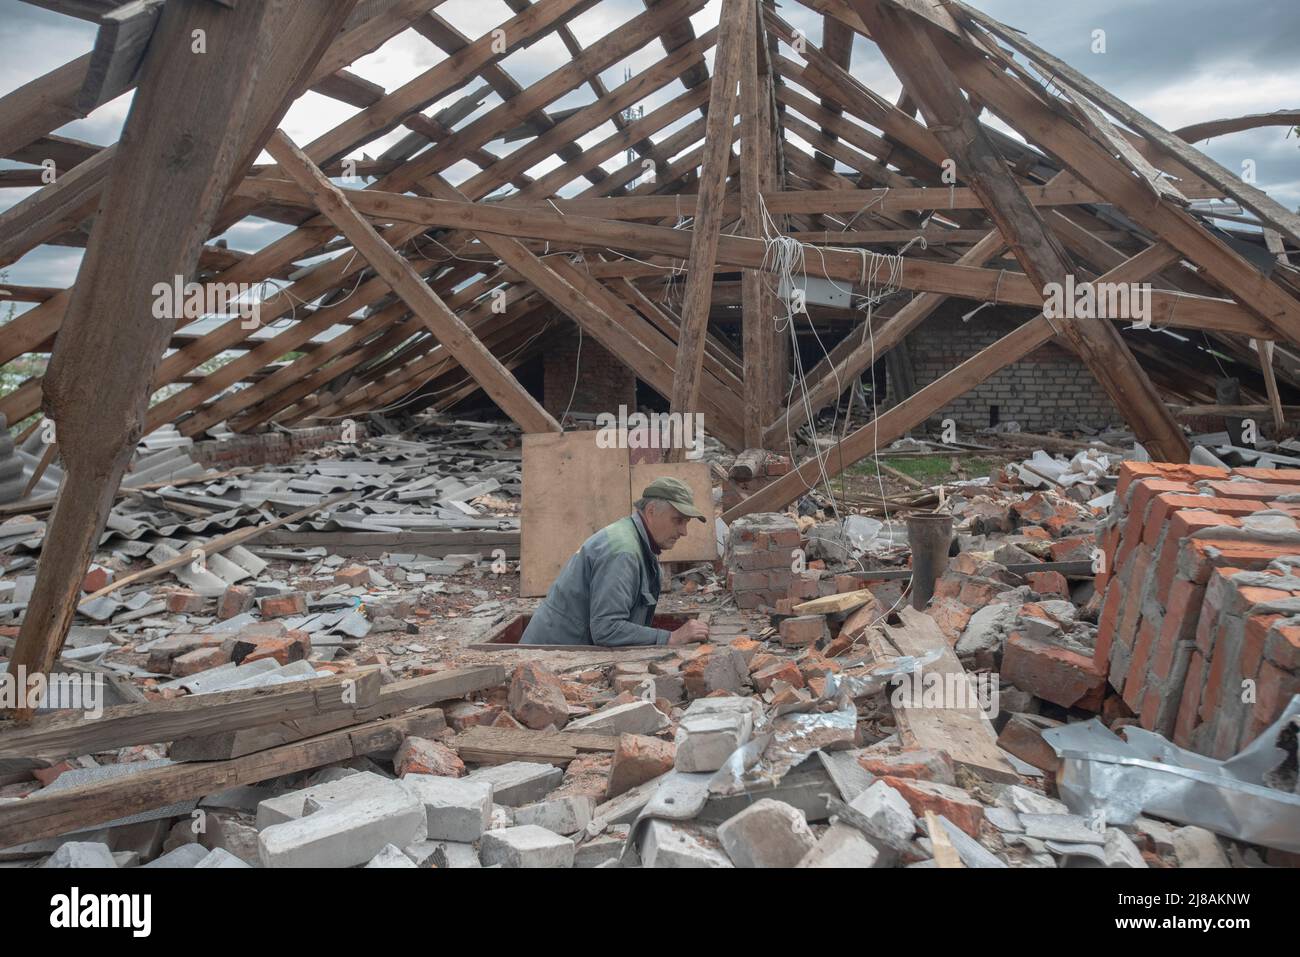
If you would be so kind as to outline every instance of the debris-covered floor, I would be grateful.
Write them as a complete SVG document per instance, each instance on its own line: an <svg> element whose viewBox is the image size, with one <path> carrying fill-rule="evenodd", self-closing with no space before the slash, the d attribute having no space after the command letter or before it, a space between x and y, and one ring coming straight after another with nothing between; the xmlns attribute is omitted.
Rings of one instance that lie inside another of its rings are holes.
<svg viewBox="0 0 1300 957"><path fill-rule="evenodd" d="M517 646L521 622L538 600L519 598L521 463L518 433L500 424L426 415L405 432L286 451L275 464L221 467L223 454L162 432L141 449L102 538L60 666L60 693L104 710L92 723L50 713L0 731L0 861L4 866L737 867L1136 867L1295 865L1300 839L1295 763L1300 684L1300 471L1133 462L1102 440L992 435L978 454L993 467L974 476L958 460L972 451L908 438L889 452L949 457L953 465L939 482L879 468L839 503L871 499L835 521L819 489L790 510L719 523L718 561L668 567L659 615L705 619L708 644L630 648ZM17 621L30 593L44 525L39 497L10 506L0 530L0 615ZM907 517L951 515L953 535L924 611L911 608L917 582ZM790 469L786 457L709 449L716 506ZM0 623L0 657L19 630Z"/></svg>

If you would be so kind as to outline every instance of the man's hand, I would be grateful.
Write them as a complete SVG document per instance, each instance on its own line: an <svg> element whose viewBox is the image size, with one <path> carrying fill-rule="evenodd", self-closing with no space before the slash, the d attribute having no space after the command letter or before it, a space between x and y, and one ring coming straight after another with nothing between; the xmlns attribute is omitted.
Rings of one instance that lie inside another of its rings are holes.
<svg viewBox="0 0 1300 957"><path fill-rule="evenodd" d="M690 620L672 632L667 643L669 645L679 645L689 643L701 643L707 641L709 636L709 630L706 624L697 620Z"/></svg>

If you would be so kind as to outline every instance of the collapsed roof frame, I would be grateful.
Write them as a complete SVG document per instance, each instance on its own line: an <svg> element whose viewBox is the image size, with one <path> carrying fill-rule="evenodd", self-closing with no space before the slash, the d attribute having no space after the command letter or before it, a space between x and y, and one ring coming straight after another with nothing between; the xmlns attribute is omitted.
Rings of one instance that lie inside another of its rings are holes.
<svg viewBox="0 0 1300 957"><path fill-rule="evenodd" d="M962 3L936 0L801 0L823 16L823 48L811 44L762 0L724 0L719 26L695 37L688 20L706 0L645 0L646 9L584 50L568 25L596 0L507 0L514 16L472 41L436 13L441 0L332 0L324 5L157 0L126 4L39 0L39 5L101 22L95 50L0 99L0 155L32 164L52 155L66 172L0 216L0 264L49 242L86 245L78 280L70 290L6 290L38 304L5 327L0 364L29 352L50 352L48 372L0 399L0 413L17 422L43 409L56 424L67 479L53 513L37 583L10 670L49 671L76 610L77 588L139 435L174 421L189 436L226 421L238 430L384 408L430 389L443 406L482 388L525 432L561 429L511 373L541 348L557 314L571 318L680 411L705 411L712 432L731 447L777 446L951 296L1041 310L1045 285L1065 277L1154 284L1152 325L1210 332L1249 357L1248 341L1300 345L1300 286L1285 244L1300 245L1300 218L1009 29ZM730 510L724 518L787 505L818 479L838 473L1008 365L1054 339L1080 355L1143 442L1161 458L1185 460L1188 445L1144 369L1112 322L1050 319L1040 314L843 439L833 457L815 457ZM804 394L787 403L790 356L775 317L771 226L812 248L805 274L857 284L890 267L889 284L917 294L874 324L870 344L845 340L806 376ZM238 318L197 336L176 334L192 320L140 322L155 282L175 275L215 282L287 281L280 294L261 304L261 326L287 318L287 328L264 340ZM391 92L345 68L410 26L448 55ZM1227 196L1257 216L1277 265L1268 275L1192 213L1189 202ZM301 148L275 129L287 109L307 88L360 108L353 116ZM132 87L137 89L120 143L103 148L50 134ZM499 64L510 53L555 33L574 58L527 88L517 85ZM854 33L874 41L904 83L897 105L877 96L849 74ZM739 355L708 329L715 272L740 272L743 352ZM249 215L289 223L294 231L252 254L207 243ZM653 42L665 56L611 90L598 74ZM917 234L960 232L967 238L881 261L870 248L901 249ZM347 157L401 125L411 134L377 160ZM679 81L684 91L643 117L626 113L636 102ZM1289 113L1190 127L1195 133L1295 121ZM637 159L610 173L602 164L632 147L656 170L654 178L630 187L646 167ZM1258 347L1271 406L1280 415L1271 344ZM596 101L552 116L546 107L585 85ZM985 108L1024 135L1029 149L981 123ZM523 130L534 138L501 158L484 147ZM340 189L328 180L350 168L375 180L363 189ZM653 298L684 270L679 313ZM480 170L456 185L442 174L464 159ZM616 131L585 152L576 143L608 122ZM188 52L194 29L207 31L209 55ZM207 373L198 367L229 350L238 357ZM656 142L654 136L698 111L704 115ZM431 117L423 111L464 89L464 96ZM489 89L503 102L473 119ZM527 172L555 156L561 164L534 179ZM183 387L150 407L149 396L174 383ZM584 177L591 184L568 200L560 192ZM337 325L349 329L322 344L312 337ZM1113 209L1129 225L1115 242ZM252 166L265 146L277 165ZM811 155L785 136L786 129L815 148ZM702 54L717 46L711 78Z"/></svg>

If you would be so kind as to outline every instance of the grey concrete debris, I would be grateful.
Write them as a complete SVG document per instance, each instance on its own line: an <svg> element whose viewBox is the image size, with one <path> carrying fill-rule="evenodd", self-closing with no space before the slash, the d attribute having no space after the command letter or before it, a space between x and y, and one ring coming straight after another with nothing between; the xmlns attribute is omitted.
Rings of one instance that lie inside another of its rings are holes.
<svg viewBox="0 0 1300 957"><path fill-rule="evenodd" d="M387 844L405 846L425 838L426 812L423 804L404 788L386 782L386 787L346 801L332 802L300 818L269 826L259 832L260 859L265 867L348 867L367 862Z"/></svg>
<svg viewBox="0 0 1300 957"><path fill-rule="evenodd" d="M1186 826L1175 829L1172 834L1172 845L1179 867L1214 868L1228 868L1230 864L1218 836L1204 828L1193 826Z"/></svg>
<svg viewBox="0 0 1300 957"><path fill-rule="evenodd" d="M735 866L725 853L710 842L704 841L700 832L690 826L656 819L648 822L644 829L639 846L639 856L644 868L727 868Z"/></svg>
<svg viewBox="0 0 1300 957"><path fill-rule="evenodd" d="M584 829L591 820L595 804L589 795L567 795L562 797L519 807L514 810L514 820L517 825L536 825L562 835L572 835Z"/></svg>
<svg viewBox="0 0 1300 957"><path fill-rule="evenodd" d="M800 860L796 866L800 868L874 868L881 859L881 852L857 829L844 823L837 823L832 825Z"/></svg>
<svg viewBox="0 0 1300 957"><path fill-rule="evenodd" d="M718 837L731 860L739 867L747 868L764 867L795 867L814 846L816 842L801 812L785 803L764 798L720 825L718 829Z"/></svg>
<svg viewBox="0 0 1300 957"><path fill-rule="evenodd" d="M729 756L748 741L755 725L752 699L737 697L701 698L691 703L679 722L676 737L675 767L680 771L691 772L715 771L723 766Z"/></svg>
<svg viewBox="0 0 1300 957"><path fill-rule="evenodd" d="M575 847L572 841L537 825L525 825L489 831L485 834L480 845L480 858L484 866L498 865L510 868L568 868L573 866Z"/></svg>
<svg viewBox="0 0 1300 957"><path fill-rule="evenodd" d="M349 801L368 793L377 793L391 785L390 780L373 773L349 771L306 788L266 799L257 805L256 825L259 831L269 826L301 818L306 813L305 808L308 800L320 806Z"/></svg>
<svg viewBox="0 0 1300 957"><path fill-rule="evenodd" d="M493 785L493 798L496 804L514 807L540 800L561 784L563 777L563 770L548 764L515 761L477 769L466 776L466 780L489 782Z"/></svg>
<svg viewBox="0 0 1300 957"><path fill-rule="evenodd" d="M144 867L169 868L193 868L211 852L198 843L189 843L179 847L144 865Z"/></svg>
<svg viewBox="0 0 1300 957"><path fill-rule="evenodd" d="M892 846L899 846L911 840L916 834L916 818L907 802L897 790L884 781L877 781L848 805L864 815L882 835L887 835Z"/></svg>
<svg viewBox="0 0 1300 957"><path fill-rule="evenodd" d="M405 788L420 801L426 812L427 839L465 843L477 842L491 821L493 802L493 785L489 782L430 775L409 774L398 782L398 786Z"/></svg>
<svg viewBox="0 0 1300 957"><path fill-rule="evenodd" d="M104 843L81 842L70 841L58 848L41 866L45 868L116 868L117 864L109 847Z"/></svg>
<svg viewBox="0 0 1300 957"><path fill-rule="evenodd" d="M373 857L365 864L365 868L398 868L417 869L417 864L399 848L392 844L387 844Z"/></svg>
<svg viewBox="0 0 1300 957"><path fill-rule="evenodd" d="M221 848L217 848L212 850L195 864L195 868L247 868L251 866L248 862Z"/></svg>
<svg viewBox="0 0 1300 957"><path fill-rule="evenodd" d="M646 735L655 734L669 727L669 720L649 701L638 701L604 708L588 716L571 721L565 727L565 731L609 734L616 735L624 733Z"/></svg>
<svg viewBox="0 0 1300 957"><path fill-rule="evenodd" d="M474 844L431 840L418 842L403 848L403 852L419 867L432 867L440 869L453 868L481 868L478 852Z"/></svg>
<svg viewBox="0 0 1300 957"><path fill-rule="evenodd" d="M1087 819L1079 815L1067 814L1047 814L1021 813L1020 819L1027 836L1043 840L1066 843L1101 844L1104 840L1104 832L1092 827Z"/></svg>

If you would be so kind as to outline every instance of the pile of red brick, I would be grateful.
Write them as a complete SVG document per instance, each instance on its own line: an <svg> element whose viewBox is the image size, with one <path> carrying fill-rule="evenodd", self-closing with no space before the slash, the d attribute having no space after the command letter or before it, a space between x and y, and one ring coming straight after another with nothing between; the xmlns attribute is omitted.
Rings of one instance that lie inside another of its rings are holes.
<svg viewBox="0 0 1300 957"><path fill-rule="evenodd" d="M1292 696L1300 691L1300 570L1300 502L1300 470L1224 469L1190 465L1126 462L1121 469L1112 517L1101 538L1106 565L1097 580L1098 594L1104 594L1094 661L1145 728L1159 732L1181 746L1222 759L1235 753L1275 720Z"/></svg>
<svg viewBox="0 0 1300 957"><path fill-rule="evenodd" d="M734 593L737 605L745 609L774 608L778 600L794 597L792 588L800 578L794 571L799 561L797 552L802 546L802 536L797 522L789 516L778 513L757 513L739 519L730 527L724 563L728 571L727 588ZM817 597L818 592L815 580L808 594L800 594L798 599Z"/></svg>

